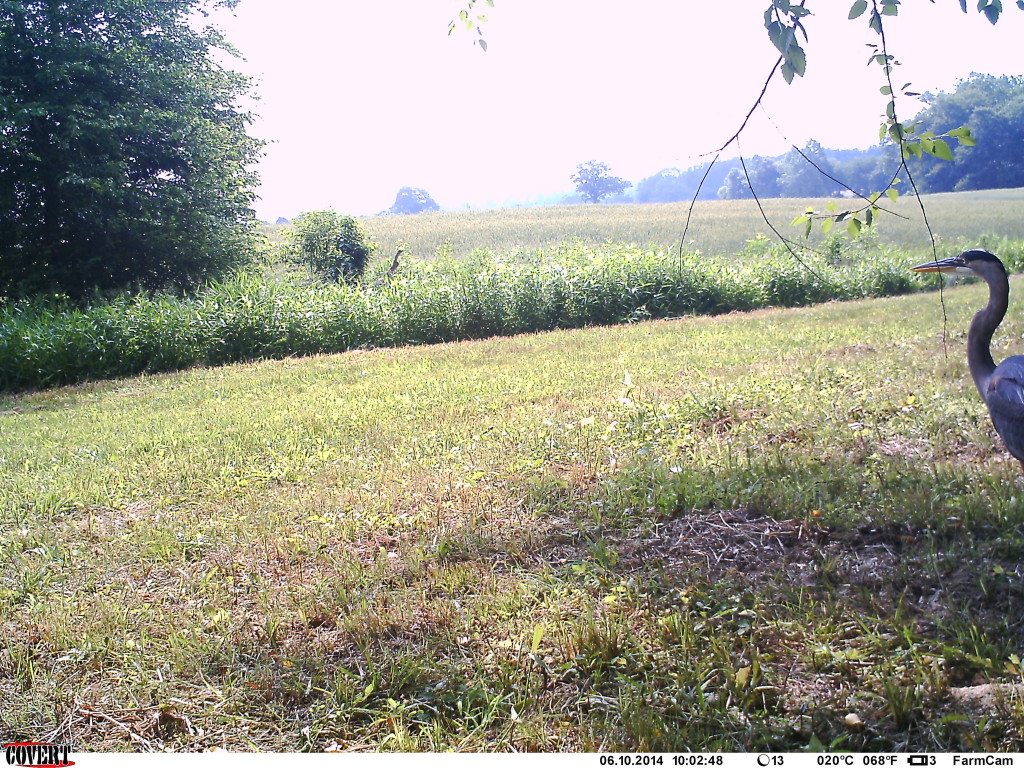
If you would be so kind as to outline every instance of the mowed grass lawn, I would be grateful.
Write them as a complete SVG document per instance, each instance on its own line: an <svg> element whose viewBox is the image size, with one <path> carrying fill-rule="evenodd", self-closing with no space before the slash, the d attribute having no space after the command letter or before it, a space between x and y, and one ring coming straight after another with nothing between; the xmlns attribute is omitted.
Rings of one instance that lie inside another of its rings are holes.
<svg viewBox="0 0 1024 768"><path fill-rule="evenodd" d="M232 366L0 398L0 731L22 740L70 743L83 750L469 750L1024 749L1022 682L1024 507L1020 466L1001 450L963 362L964 328L986 294L978 284L946 291L947 339L938 294ZM1021 350L1024 314L1017 303L997 337L996 359Z"/></svg>

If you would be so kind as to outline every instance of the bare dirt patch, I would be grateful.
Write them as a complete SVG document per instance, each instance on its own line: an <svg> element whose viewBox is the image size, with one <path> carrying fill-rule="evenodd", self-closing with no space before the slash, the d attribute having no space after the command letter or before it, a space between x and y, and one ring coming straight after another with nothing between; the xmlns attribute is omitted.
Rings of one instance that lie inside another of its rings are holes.
<svg viewBox="0 0 1024 768"><path fill-rule="evenodd" d="M1024 602L1024 564L1009 557L985 556L966 532L938 532L905 524L865 525L848 530L825 527L811 520L779 520L755 510L746 508L692 514L658 524L652 534L619 542L619 567L632 572L654 567L667 578L683 581L697 577L710 584L727 580L742 587L769 589L776 594L798 589L821 595L828 594L853 611L869 608L881 617L894 616L898 610L910 609L916 616L916 630L928 635L954 617L972 616L980 625L998 625L1005 632L1017 628L1024 637L1024 619L1018 609ZM988 577L983 589L979 589L979 580Z"/></svg>

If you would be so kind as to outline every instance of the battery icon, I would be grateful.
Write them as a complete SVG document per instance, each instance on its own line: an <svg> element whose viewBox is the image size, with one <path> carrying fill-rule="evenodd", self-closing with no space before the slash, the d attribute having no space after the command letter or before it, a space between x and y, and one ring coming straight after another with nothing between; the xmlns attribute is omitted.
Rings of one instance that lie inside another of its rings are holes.
<svg viewBox="0 0 1024 768"><path fill-rule="evenodd" d="M909 755L908 758L908 765L913 766L927 766L929 763L929 755Z"/></svg>

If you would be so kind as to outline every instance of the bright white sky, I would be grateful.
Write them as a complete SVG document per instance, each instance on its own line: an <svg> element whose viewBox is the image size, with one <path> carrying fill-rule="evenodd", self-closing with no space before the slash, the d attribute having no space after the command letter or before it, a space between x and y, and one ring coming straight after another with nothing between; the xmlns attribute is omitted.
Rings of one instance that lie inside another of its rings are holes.
<svg viewBox="0 0 1024 768"><path fill-rule="evenodd" d="M243 0L233 14L213 18L247 60L232 67L257 77L254 134L271 142L258 169L263 180L256 214L265 220L328 207L360 216L389 208L400 186L424 187L444 208L520 202L537 195L571 190L576 165L594 158L609 163L612 173L635 182L666 167L689 168L722 144L736 129L759 92L777 55L762 25L767 0L633 0L497 0L495 9L477 4L490 21L482 27L489 51L473 46L474 32L447 33L447 25L466 4L459 0ZM881 68L865 65L876 37L862 19L847 21L851 0L809 0L808 76L788 87L778 75L768 91L764 109L741 139L744 154L779 154L814 137L827 147L850 148L875 145L885 105ZM964 16L955 0L907 0L899 17L887 19L888 48L903 64L893 76L897 88L909 80L918 91L949 91L970 73L1023 74L1024 15L1011 1L996 27L972 10ZM921 106L913 99L899 104L903 120L911 118Z"/></svg>

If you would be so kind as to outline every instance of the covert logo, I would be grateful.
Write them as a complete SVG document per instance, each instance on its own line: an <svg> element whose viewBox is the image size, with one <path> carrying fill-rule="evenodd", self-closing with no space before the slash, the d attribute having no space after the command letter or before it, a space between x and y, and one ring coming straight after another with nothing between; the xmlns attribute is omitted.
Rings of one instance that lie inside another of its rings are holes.
<svg viewBox="0 0 1024 768"><path fill-rule="evenodd" d="M61 768L76 764L69 760L69 746L44 743L24 742L22 743L9 743L4 746L6 761L7 765L23 766L35 768Z"/></svg>

